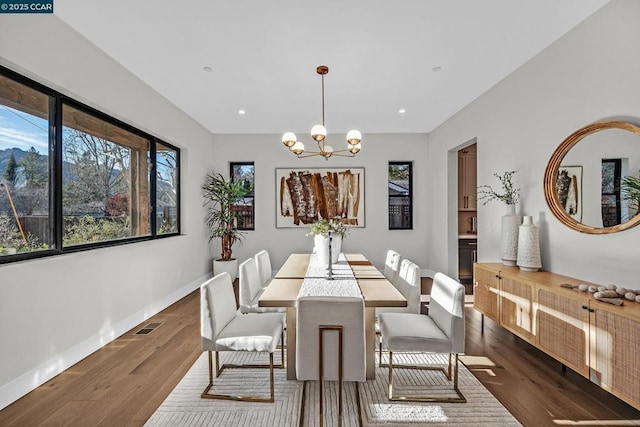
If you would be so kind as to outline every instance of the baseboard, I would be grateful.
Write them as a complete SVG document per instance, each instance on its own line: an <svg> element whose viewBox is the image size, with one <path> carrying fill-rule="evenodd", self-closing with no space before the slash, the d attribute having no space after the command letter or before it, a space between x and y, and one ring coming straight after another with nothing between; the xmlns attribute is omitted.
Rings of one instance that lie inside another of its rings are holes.
<svg viewBox="0 0 640 427"><path fill-rule="evenodd" d="M212 276L211 272L190 283L157 301L153 302L142 310L113 325L111 329L100 333L76 345L68 350L45 362L28 372L4 385L0 386L0 410L4 408L67 369L149 318L173 304L199 287L206 280Z"/></svg>

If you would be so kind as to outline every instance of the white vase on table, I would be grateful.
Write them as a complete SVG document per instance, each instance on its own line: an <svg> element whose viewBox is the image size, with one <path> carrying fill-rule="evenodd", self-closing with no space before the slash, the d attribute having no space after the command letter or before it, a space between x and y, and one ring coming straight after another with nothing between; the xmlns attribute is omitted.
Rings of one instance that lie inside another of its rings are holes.
<svg viewBox="0 0 640 427"><path fill-rule="evenodd" d="M316 254L318 262L323 263L328 265L329 257L329 237L321 235L314 235L314 253ZM337 263L340 255L341 251L342 236L338 235L331 235L331 243L332 263Z"/></svg>
<svg viewBox="0 0 640 427"><path fill-rule="evenodd" d="M521 216L516 214L515 208L515 204L507 204L507 210L506 214L502 216L501 221L500 257L504 265L511 266L515 266L517 259L519 227L521 223Z"/></svg>

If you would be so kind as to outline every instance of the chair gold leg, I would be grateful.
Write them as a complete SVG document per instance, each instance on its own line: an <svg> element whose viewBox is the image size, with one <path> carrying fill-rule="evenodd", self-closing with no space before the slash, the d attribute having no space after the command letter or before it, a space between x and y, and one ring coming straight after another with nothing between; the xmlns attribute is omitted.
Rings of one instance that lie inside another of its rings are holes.
<svg viewBox="0 0 640 427"><path fill-rule="evenodd" d="M215 351L215 366L216 378L220 376L224 369L261 369L268 368L270 379L270 397L266 398L251 396L227 395L209 393L213 385L213 369L212 352L208 350L209 383L201 395L201 398L242 401L274 403L275 387L274 368L284 368L284 349L281 345L281 361L279 365L274 365L274 361L273 352L269 353L269 365L245 364L247 365L223 364L220 368L219 361L219 352ZM281 342L283 342L283 333L281 336Z"/></svg>
<svg viewBox="0 0 640 427"><path fill-rule="evenodd" d="M319 374L319 423L320 427L323 427L324 401L323 396L323 356L324 352L323 350L324 346L323 333L324 330L321 326L319 329L319 352L318 356Z"/></svg>
<svg viewBox="0 0 640 427"><path fill-rule="evenodd" d="M324 402L323 395L323 376L324 332L333 330L338 332L339 338L338 357L339 355L338 374L338 427L342 426L343 409L342 396L343 368L343 326L331 326L321 325L319 328L319 383L319 423L320 427L323 427Z"/></svg>
<svg viewBox="0 0 640 427"><path fill-rule="evenodd" d="M455 355L455 362L453 365L453 389L456 393L458 398L448 397L416 396L393 396L393 371L394 367L393 362L393 353L389 350L389 374L388 395L389 401L403 401L426 402L460 403L466 403L466 399L458 387L458 364L459 360L457 352ZM450 382L452 380L451 373L451 369L452 365L451 360L451 352L449 355L449 360L448 369L446 370L442 367L435 367L415 365L397 365L396 368L422 370L440 370L447 378Z"/></svg>

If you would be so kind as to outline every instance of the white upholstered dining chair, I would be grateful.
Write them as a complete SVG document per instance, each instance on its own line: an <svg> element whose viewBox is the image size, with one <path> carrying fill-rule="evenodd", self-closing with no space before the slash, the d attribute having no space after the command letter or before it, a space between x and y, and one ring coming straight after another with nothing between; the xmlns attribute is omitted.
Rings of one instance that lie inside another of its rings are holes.
<svg viewBox="0 0 640 427"><path fill-rule="evenodd" d="M266 250L261 250L254 256L258 271L259 278L259 282L263 288L267 286L271 280L272 276L272 267L269 252Z"/></svg>
<svg viewBox="0 0 640 427"><path fill-rule="evenodd" d="M407 300L407 306L405 311L411 313L420 313L420 302L421 286L420 267L416 264L408 259L403 259L400 266L399 276L394 284L396 288L400 291Z"/></svg>
<svg viewBox="0 0 640 427"><path fill-rule="evenodd" d="M265 313L272 312L285 313L287 308L281 307L259 307L259 299L264 289L261 282L257 265L254 258L249 258L240 264L239 269L239 308L242 313Z"/></svg>
<svg viewBox="0 0 640 427"><path fill-rule="evenodd" d="M391 249L387 251L383 273L386 278L391 282L394 283L398 276L400 271L401 255L397 252Z"/></svg>
<svg viewBox="0 0 640 427"><path fill-rule="evenodd" d="M436 402L466 402L465 398L458 388L458 354L465 351L465 335L464 286L455 280L442 273L437 273L434 278L428 315L409 313L382 313L379 318L382 342L389 352L389 379L388 398L393 401L398 400ZM393 396L393 370L404 367L414 369L433 369L442 370L449 381L452 381L457 397L428 396ZM393 352L448 353L448 370L440 367L407 365L393 365ZM452 377L452 355L455 359Z"/></svg>
<svg viewBox="0 0 640 427"><path fill-rule="evenodd" d="M420 290L421 286L420 269L418 265L407 259L403 259L400 265L398 276L392 283L400 293L404 296L407 301L407 307L376 308L376 319L383 313L395 312L400 313L420 313L421 297ZM379 338L379 352L380 356L379 361L381 367L382 365L382 340ZM376 323L376 335L380 336L380 325L378 320Z"/></svg>
<svg viewBox="0 0 640 427"><path fill-rule="evenodd" d="M323 425L324 406L323 397L323 380L338 381L338 415L340 426L343 412L342 395L342 381L355 381L362 382L366 381L365 349L364 301L361 297L310 296L297 298L296 361L296 378L302 381L319 380L319 412L320 426Z"/></svg>
<svg viewBox="0 0 640 427"><path fill-rule="evenodd" d="M240 314L236 309L236 305L232 282L229 274L225 272L210 279L201 286L201 304L200 308L202 349L208 353L209 383L201 395L202 398L259 402L274 402L274 367L284 368L284 350L281 349L281 365L274 366L274 358L273 354L279 342L283 341L283 329L284 315L277 313L253 314ZM212 352L215 352L215 373L218 378L225 368L269 368L270 382L270 397L245 396L227 395L210 393L213 386ZM269 353L269 365L242 365L226 364L219 366L219 351L242 351L265 352Z"/></svg>

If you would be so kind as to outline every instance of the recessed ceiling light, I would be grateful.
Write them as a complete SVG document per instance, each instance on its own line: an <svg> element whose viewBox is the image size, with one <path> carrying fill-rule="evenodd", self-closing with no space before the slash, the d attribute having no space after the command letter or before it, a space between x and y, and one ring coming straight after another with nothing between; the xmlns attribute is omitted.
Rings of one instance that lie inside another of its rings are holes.
<svg viewBox="0 0 640 427"><path fill-rule="evenodd" d="M399 115L400 114L404 114L406 113L406 109L402 108L398 110Z"/></svg>
<svg viewBox="0 0 640 427"><path fill-rule="evenodd" d="M242 109L240 109L239 111L238 109L238 114L241 115L245 115L246 113L246 111Z"/></svg>
<svg viewBox="0 0 640 427"><path fill-rule="evenodd" d="M432 68L432 70L433 72L437 72L441 70L442 68L440 66L436 66Z"/></svg>
<svg viewBox="0 0 640 427"><path fill-rule="evenodd" d="M212 67L208 66L204 66L203 69L204 71L208 72L212 72Z"/></svg>

